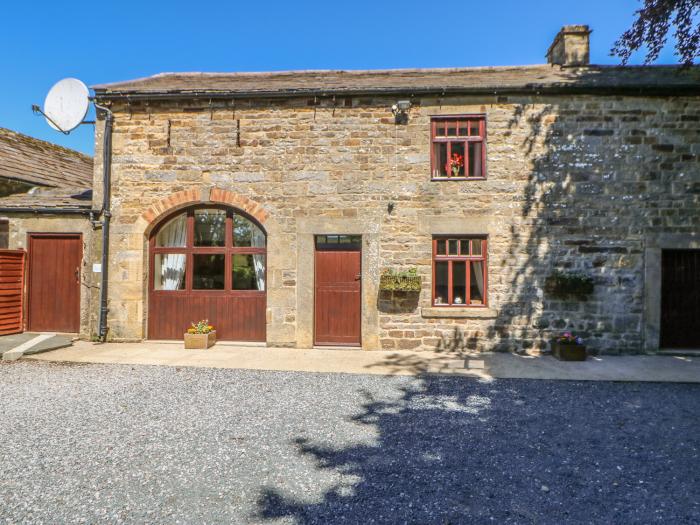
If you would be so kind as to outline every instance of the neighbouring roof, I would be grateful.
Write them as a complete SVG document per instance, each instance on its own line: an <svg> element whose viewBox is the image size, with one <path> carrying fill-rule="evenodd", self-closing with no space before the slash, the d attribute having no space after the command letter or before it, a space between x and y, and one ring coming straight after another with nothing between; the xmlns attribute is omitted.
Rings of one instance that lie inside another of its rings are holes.
<svg viewBox="0 0 700 525"><path fill-rule="evenodd" d="M39 186L91 188L93 175L93 159L88 155L0 127L0 177L20 181Z"/></svg>
<svg viewBox="0 0 700 525"><path fill-rule="evenodd" d="M490 94L567 92L572 93L619 93L638 94L653 93L700 94L700 67L683 68L679 66L602 66L566 67L547 65L487 67L441 69L408 69L349 71L337 70L293 71L255 73L163 73L145 78L92 86L99 99L127 97L136 99L140 98L210 96L268 97L279 96L391 94L429 94L486 93Z"/></svg>
<svg viewBox="0 0 700 525"><path fill-rule="evenodd" d="M28 193L14 194L0 199L0 211L7 212L17 212L50 211L75 211L76 213L89 212L92 205L92 189L63 187L61 188L38 188Z"/></svg>

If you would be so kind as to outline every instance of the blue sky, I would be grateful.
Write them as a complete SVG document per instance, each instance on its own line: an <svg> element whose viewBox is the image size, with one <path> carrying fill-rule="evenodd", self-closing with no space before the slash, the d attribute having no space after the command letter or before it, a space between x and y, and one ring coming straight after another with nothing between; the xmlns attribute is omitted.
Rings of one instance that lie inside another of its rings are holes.
<svg viewBox="0 0 700 525"><path fill-rule="evenodd" d="M50 129L43 119L32 114L31 103L42 104L47 91L57 80L71 75L91 84L136 78L169 71L253 71L303 69L350 69L538 64L544 62L544 53L561 25L579 23L592 26L591 61L606 65L618 62L608 54L613 42L631 24L638 0L514 0L421 2L417 1L357 0L350 2L287 2L143 0L95 1L26 0L4 4L0 21L0 125L91 154L93 150L93 127L85 124L66 137ZM671 49L662 54L659 63L675 62ZM640 63L644 56L637 56L633 62Z"/></svg>

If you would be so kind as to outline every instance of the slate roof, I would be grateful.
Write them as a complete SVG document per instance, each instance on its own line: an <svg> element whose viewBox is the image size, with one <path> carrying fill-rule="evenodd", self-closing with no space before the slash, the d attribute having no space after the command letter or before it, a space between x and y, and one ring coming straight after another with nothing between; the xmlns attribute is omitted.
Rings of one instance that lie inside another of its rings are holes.
<svg viewBox="0 0 700 525"><path fill-rule="evenodd" d="M26 182L37 186L90 188L92 184L93 170L93 159L88 155L0 127L0 177Z"/></svg>
<svg viewBox="0 0 700 525"><path fill-rule="evenodd" d="M6 197L0 198L0 211L10 212L11 211L27 211L31 212L40 208L50 210L72 210L88 212L92 206L92 190L83 188L65 188L40 188L28 193L14 194Z"/></svg>
<svg viewBox="0 0 700 525"><path fill-rule="evenodd" d="M398 94L486 93L490 94L566 92L573 93L640 93L644 92L700 94L700 67L682 68L678 66L605 66L565 67L549 65L457 68L445 69L408 69L352 71L336 70L288 71L255 73L163 73L145 78L92 86L98 98L105 99L127 96L137 98L207 96L238 96L255 97L325 95Z"/></svg>
<svg viewBox="0 0 700 525"><path fill-rule="evenodd" d="M0 198L0 211L21 211L42 208L54 210L90 210L92 202L91 198L93 170L93 159L88 155L0 127L0 177L24 182L38 187L27 193L15 194Z"/></svg>

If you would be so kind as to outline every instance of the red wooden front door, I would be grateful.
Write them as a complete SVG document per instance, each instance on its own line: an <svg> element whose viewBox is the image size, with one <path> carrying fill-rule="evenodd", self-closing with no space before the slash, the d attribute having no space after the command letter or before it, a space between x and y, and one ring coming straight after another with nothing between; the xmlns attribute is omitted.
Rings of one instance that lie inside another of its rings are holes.
<svg viewBox="0 0 700 525"><path fill-rule="evenodd" d="M317 243L315 257L315 345L326 345L360 346L361 340L361 252L359 243L336 247Z"/></svg>
<svg viewBox="0 0 700 525"><path fill-rule="evenodd" d="M661 348L694 349L700 349L700 332L697 327L700 319L700 250L663 250L662 255L661 312L661 321L660 344Z"/></svg>
<svg viewBox="0 0 700 525"><path fill-rule="evenodd" d="M82 260L82 239L80 234L30 234L29 239L28 318L28 331L79 332L80 326L80 276Z"/></svg>

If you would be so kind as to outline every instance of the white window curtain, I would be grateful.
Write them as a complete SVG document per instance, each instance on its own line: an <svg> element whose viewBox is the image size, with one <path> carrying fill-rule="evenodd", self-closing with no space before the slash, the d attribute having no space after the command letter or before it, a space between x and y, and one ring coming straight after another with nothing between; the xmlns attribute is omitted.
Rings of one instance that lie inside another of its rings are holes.
<svg viewBox="0 0 700 525"><path fill-rule="evenodd" d="M257 289L261 291L265 291L265 256L262 254L253 254L253 261L257 285ZM252 247L265 247L266 243L265 235L256 225L252 224Z"/></svg>
<svg viewBox="0 0 700 525"><path fill-rule="evenodd" d="M178 290L184 288L186 258L186 254L163 254L163 258L160 270L161 274L160 278L162 290ZM170 221L159 233L157 237L157 245L161 247L183 247L186 245L187 225L187 218L186 214L181 214Z"/></svg>
<svg viewBox="0 0 700 525"><path fill-rule="evenodd" d="M185 247L186 243L187 223L187 218L186 214L181 214L169 221L161 230L158 234L156 240L156 245L159 247Z"/></svg>
<svg viewBox="0 0 700 525"><path fill-rule="evenodd" d="M482 262L472 261L472 274L475 278L478 290L481 296L482 302L485 302L484 293L484 283L483 264Z"/></svg>
<svg viewBox="0 0 700 525"><path fill-rule="evenodd" d="M186 254L165 254L161 269L161 276L162 290L179 290L184 288L184 284L186 257Z"/></svg>

